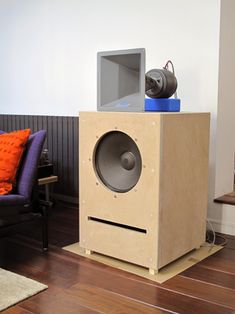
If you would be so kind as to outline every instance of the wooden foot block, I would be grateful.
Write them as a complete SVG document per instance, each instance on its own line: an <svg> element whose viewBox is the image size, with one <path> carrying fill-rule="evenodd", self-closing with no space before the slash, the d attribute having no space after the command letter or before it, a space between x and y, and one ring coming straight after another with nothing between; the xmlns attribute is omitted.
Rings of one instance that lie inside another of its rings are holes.
<svg viewBox="0 0 235 314"><path fill-rule="evenodd" d="M150 275L154 275L158 273L158 270L149 268L149 273Z"/></svg>
<svg viewBox="0 0 235 314"><path fill-rule="evenodd" d="M85 249L85 254L90 255L92 254L92 251L88 249Z"/></svg>

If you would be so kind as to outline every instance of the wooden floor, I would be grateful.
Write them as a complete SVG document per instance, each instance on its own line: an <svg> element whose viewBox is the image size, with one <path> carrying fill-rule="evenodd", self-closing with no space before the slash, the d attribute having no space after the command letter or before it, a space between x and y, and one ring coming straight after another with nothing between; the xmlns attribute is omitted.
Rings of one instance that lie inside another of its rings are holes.
<svg viewBox="0 0 235 314"><path fill-rule="evenodd" d="M39 240L39 230L35 227L28 231L30 236L20 235L2 240L0 245L1 267L37 280L49 286L47 290L20 303L2 312L8 314L25 314L36 313L49 314L98 313L179 313L212 314L235 313L235 237L227 236L228 241L225 248L161 285L143 278L98 263L62 250L60 247L78 241L78 219L76 210L62 206L56 206L50 218L50 240L51 246L48 252L44 253L41 250L41 244Z"/></svg>

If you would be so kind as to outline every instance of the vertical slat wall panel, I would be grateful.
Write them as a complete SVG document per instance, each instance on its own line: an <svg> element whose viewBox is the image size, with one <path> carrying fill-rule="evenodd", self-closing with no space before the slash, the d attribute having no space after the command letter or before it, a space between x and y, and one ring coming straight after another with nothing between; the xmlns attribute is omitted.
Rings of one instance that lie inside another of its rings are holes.
<svg viewBox="0 0 235 314"><path fill-rule="evenodd" d="M79 182L78 181L79 173L78 162L78 131L78 125L79 121L78 119L74 119L73 122L74 131L73 135L74 143L73 148L74 146L74 151L76 151L77 152L77 156L73 155L74 173L74 177L73 175L74 181L73 188L73 192L78 194L78 190L77 188L77 193L74 186L78 187Z"/></svg>
<svg viewBox="0 0 235 314"><path fill-rule="evenodd" d="M49 149L49 157L54 166L54 174L59 176L59 182L54 185L54 193L67 196L78 199L78 117L45 116L15 115L0 115L0 129L9 132L15 130L26 128L30 128L32 133L33 133L41 129L47 130L47 138L44 147Z"/></svg>
<svg viewBox="0 0 235 314"><path fill-rule="evenodd" d="M57 141L57 157L58 161L57 166L57 170L59 177L62 175L64 166L63 163L63 151L66 150L66 145L64 148L63 141L63 131L64 133L63 126L63 117L57 117L57 128L58 132ZM66 178L64 178L64 184L66 184ZM61 194L63 190L58 192Z"/></svg>
<svg viewBox="0 0 235 314"><path fill-rule="evenodd" d="M74 163L74 156L72 153L72 147L74 147L73 135L68 138L68 169L69 169L68 173L69 177L68 176L69 188L71 190L73 190L74 182L73 177L74 179L74 175L76 175L75 170L72 166ZM68 123L67 133L69 134L73 134L72 130L74 130L74 126L73 123ZM75 147L74 149L76 149ZM74 193L73 191L72 193Z"/></svg>

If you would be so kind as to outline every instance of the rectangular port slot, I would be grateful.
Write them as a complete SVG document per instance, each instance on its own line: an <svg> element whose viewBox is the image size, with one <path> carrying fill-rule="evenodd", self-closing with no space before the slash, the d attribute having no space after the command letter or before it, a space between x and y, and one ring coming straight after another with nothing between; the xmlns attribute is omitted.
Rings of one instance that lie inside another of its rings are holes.
<svg viewBox="0 0 235 314"><path fill-rule="evenodd" d="M114 222L98 218L90 216L88 216L88 220L90 220L101 223L111 225L117 227L126 229L142 233L147 233L147 230L146 229L142 229L140 228L127 225Z"/></svg>

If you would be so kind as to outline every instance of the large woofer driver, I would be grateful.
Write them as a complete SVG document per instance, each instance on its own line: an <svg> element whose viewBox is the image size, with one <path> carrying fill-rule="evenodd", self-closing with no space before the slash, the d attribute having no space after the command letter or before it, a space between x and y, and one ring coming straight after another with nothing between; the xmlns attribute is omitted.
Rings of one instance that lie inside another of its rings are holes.
<svg viewBox="0 0 235 314"><path fill-rule="evenodd" d="M111 131L102 136L102 137L97 144L95 149L93 158L95 171L98 176L105 186L113 191L123 193L128 191L132 189L137 183L139 179L141 174L142 164L141 156L138 148L135 142L131 137L124 133L119 131Z"/></svg>

